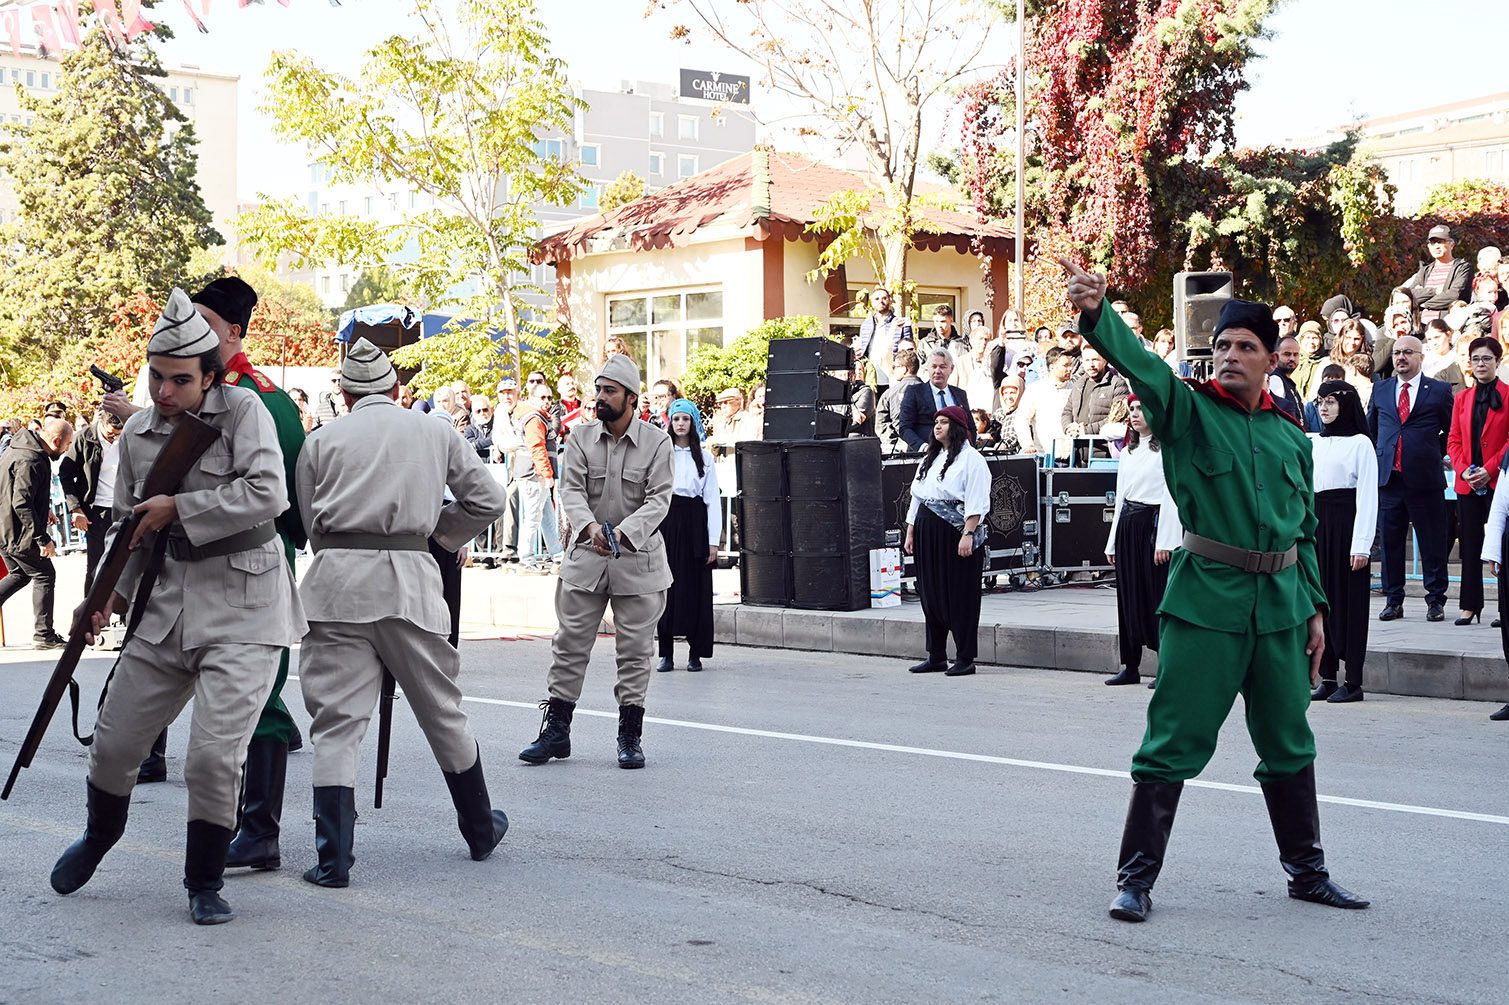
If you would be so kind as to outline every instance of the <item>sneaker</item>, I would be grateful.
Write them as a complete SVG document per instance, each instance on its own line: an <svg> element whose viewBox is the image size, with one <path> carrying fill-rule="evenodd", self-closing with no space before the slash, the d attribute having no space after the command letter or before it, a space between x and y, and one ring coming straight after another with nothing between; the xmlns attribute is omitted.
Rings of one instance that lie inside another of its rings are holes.
<svg viewBox="0 0 1509 1005"><path fill-rule="evenodd" d="M55 650L65 648L67 644L67 640L55 632L52 632L45 636L34 640L33 645L33 649L38 650Z"/></svg>

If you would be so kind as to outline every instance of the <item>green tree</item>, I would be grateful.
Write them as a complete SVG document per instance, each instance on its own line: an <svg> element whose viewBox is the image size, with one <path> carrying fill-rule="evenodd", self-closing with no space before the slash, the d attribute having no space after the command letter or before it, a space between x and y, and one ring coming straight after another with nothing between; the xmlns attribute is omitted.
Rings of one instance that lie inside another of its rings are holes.
<svg viewBox="0 0 1509 1005"><path fill-rule="evenodd" d="M440 386L460 380L475 390L492 389L500 377L510 375L517 377L536 369L546 373L552 381L566 373L573 373L587 362L583 343L575 333L561 326L549 332L527 334L528 348L523 351L517 368L486 325L453 320L440 333L399 348L392 355L393 362L401 367L420 370L410 383L416 394L428 394Z"/></svg>
<svg viewBox="0 0 1509 1005"><path fill-rule="evenodd" d="M705 344L695 348L680 377L683 394L706 413L710 413L717 393L727 387L738 387L747 394L757 384L765 380L770 342L775 339L819 336L823 327L816 316L787 316L763 321L759 326L722 347Z"/></svg>
<svg viewBox="0 0 1509 1005"><path fill-rule="evenodd" d="M0 230L0 355L11 381L46 371L65 349L83 345L111 329L111 307L141 288L160 298L179 282L194 250L221 243L197 187L194 130L158 83L166 75L145 36L118 52L98 28L63 60L56 95L33 97L17 84L18 102L33 123L7 125L8 138L0 142L0 170L8 177L19 206L19 220Z"/></svg>
<svg viewBox="0 0 1509 1005"><path fill-rule="evenodd" d="M456 0L454 19L445 13L453 4L439 0L413 0L414 37L395 35L370 50L359 78L324 70L295 52L275 52L267 73L270 112L281 137L309 145L335 184L359 184L386 193L409 191L432 195L436 205L393 224L313 213L294 200L270 200L238 221L241 233L269 262L286 253L294 266L387 265L418 298L432 307L457 305L460 314L480 320L489 339L496 333L516 369L519 356L520 294L533 288L521 281L537 222L532 203L567 204L578 196L582 185L575 167L543 152L537 138L551 132L569 132L581 102L571 92L564 63L551 55L534 0Z"/></svg>
<svg viewBox="0 0 1509 1005"><path fill-rule="evenodd" d="M605 214L618 207L634 201L644 196L647 190L645 181L631 170L625 170L607 187L600 200L600 212Z"/></svg>
<svg viewBox="0 0 1509 1005"><path fill-rule="evenodd" d="M341 310L343 312L374 304L397 303L402 301L404 294L403 284L390 270L382 266L363 269L349 292Z"/></svg>

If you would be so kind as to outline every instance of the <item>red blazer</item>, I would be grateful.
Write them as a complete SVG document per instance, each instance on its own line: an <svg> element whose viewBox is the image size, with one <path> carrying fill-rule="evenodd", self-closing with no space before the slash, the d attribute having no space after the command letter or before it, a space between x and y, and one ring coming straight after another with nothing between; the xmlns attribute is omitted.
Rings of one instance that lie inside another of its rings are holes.
<svg viewBox="0 0 1509 1005"><path fill-rule="evenodd" d="M1458 495L1465 495L1473 491L1460 475L1472 464L1470 443L1473 401L1476 388L1470 387L1456 394L1453 404L1453 415L1448 441L1448 454L1456 474L1455 490ZM1482 447L1483 467L1490 472L1490 487L1496 486L1502 461L1509 445L1509 384L1498 381L1498 387L1505 406L1497 410L1489 409L1484 426Z"/></svg>

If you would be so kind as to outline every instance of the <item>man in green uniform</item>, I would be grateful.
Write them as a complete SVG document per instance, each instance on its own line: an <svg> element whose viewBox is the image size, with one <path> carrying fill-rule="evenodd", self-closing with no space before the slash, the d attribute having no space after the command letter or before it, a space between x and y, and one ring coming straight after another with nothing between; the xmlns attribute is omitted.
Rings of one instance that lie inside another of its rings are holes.
<svg viewBox="0 0 1509 1005"><path fill-rule="evenodd" d="M1107 280L1060 259L1069 276L1068 297L1080 311L1079 331L1126 377L1141 401L1146 421L1161 443L1166 479L1186 530L1182 548L1174 553L1161 613L1159 671L1142 744L1133 759L1133 789L1120 851L1118 891L1110 916L1134 923L1146 919L1184 781L1199 774L1214 753L1218 732L1239 693L1244 697L1248 729L1260 758L1255 774L1262 787L1291 897L1346 909L1369 905L1330 880L1321 846L1314 772L1315 744L1306 716L1323 646L1322 617L1326 602L1316 560L1311 448L1298 422L1276 406L1265 386L1277 363L1277 327L1268 306L1234 299L1223 307L1214 337L1212 381L1185 384L1129 330L1114 311L1102 311Z"/></svg>
<svg viewBox="0 0 1509 1005"><path fill-rule="evenodd" d="M253 368L243 350L243 340L258 298L253 288L239 277L227 276L212 282L190 299L220 340L221 357L226 369L224 384L252 390L271 414L285 471L290 505L274 522L292 576L295 549L305 547L307 538L296 496L295 469L305 436L297 404L265 375ZM227 866L269 870L280 868L279 834L289 745L295 725L280 696L289 672L289 650L284 648L281 655L276 681L258 722L247 752L242 809L238 832L227 854Z"/></svg>

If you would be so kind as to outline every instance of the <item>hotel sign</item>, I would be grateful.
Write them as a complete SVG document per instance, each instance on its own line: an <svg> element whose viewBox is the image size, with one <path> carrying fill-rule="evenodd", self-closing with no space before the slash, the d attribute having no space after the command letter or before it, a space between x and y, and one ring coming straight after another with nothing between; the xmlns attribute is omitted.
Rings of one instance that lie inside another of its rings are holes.
<svg viewBox="0 0 1509 1005"><path fill-rule="evenodd" d="M697 98L713 101L746 104L750 103L750 77L716 72L682 68L680 72L680 94L682 98Z"/></svg>

